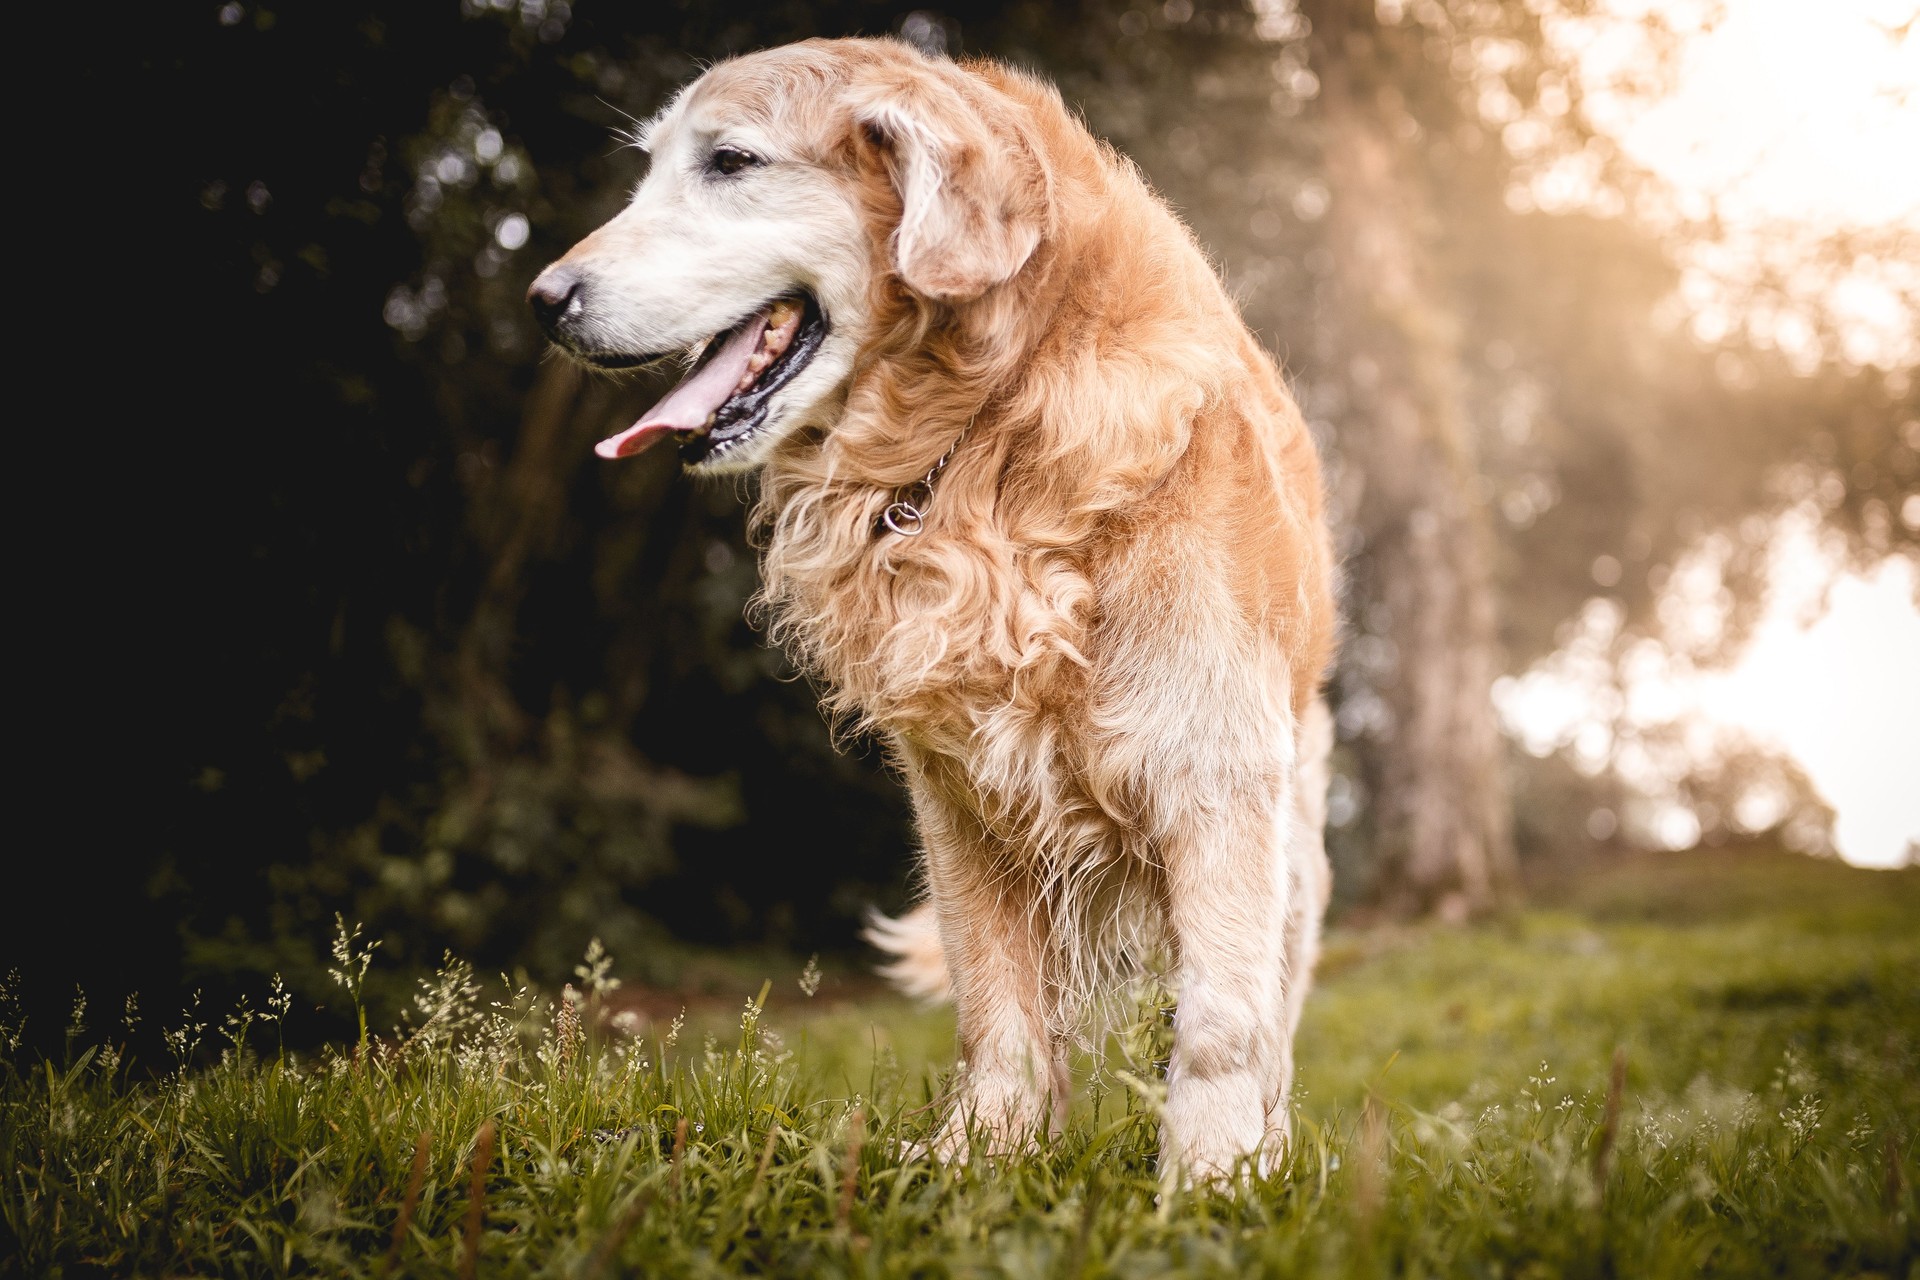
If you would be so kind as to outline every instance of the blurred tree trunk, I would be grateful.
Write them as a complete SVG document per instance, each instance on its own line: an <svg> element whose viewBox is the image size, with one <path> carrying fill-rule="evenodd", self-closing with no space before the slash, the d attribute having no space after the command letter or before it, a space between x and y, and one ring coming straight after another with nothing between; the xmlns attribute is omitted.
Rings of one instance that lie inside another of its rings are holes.
<svg viewBox="0 0 1920 1280"><path fill-rule="evenodd" d="M524 401L519 430L509 457L501 467L487 466L485 486L476 488L468 513L469 529L488 566L449 670L448 707L438 716L445 739L475 773L476 782L486 779L494 762L524 749L533 724L507 684L530 561L551 552L565 516L568 482L580 463L577 447L583 379L578 365L562 359L543 362Z"/></svg>
<svg viewBox="0 0 1920 1280"><path fill-rule="evenodd" d="M1515 865L1500 735L1489 691L1499 669L1487 507L1475 497L1477 466L1456 363L1451 319L1423 269L1430 258L1421 240L1429 218L1418 168L1394 128L1398 100L1378 93L1371 22L1346 24L1348 4L1335 0L1312 12L1321 68L1326 180L1330 190L1327 247L1332 254L1330 363L1345 383L1355 429L1338 442L1347 464L1362 474L1358 519L1365 542L1369 630L1391 644L1373 678L1387 711L1371 770L1378 858L1374 897L1391 910L1457 919L1491 908L1513 884Z"/></svg>

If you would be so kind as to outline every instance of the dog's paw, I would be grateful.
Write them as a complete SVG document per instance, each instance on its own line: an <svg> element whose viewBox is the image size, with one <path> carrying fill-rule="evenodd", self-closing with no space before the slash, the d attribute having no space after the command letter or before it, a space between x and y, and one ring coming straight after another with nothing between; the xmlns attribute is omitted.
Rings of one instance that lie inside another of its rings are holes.
<svg viewBox="0 0 1920 1280"><path fill-rule="evenodd" d="M1188 1080L1170 1090L1168 1104L1162 1115L1161 1146L1161 1179L1164 1188L1183 1187L1224 1191L1236 1189L1274 1169L1285 1149L1285 1121L1261 1105L1256 1081L1242 1072L1207 1081Z"/></svg>
<svg viewBox="0 0 1920 1280"><path fill-rule="evenodd" d="M958 1116L957 1109L950 1107L945 1116L925 1138L902 1142L899 1155L904 1163L925 1161L942 1166L966 1165L976 1151L975 1135Z"/></svg>
<svg viewBox="0 0 1920 1280"><path fill-rule="evenodd" d="M955 1104L926 1139L902 1147L903 1159L928 1160L940 1165L961 1166L980 1161L990 1162L1035 1153L1041 1149L1043 1131L1038 1120L1024 1121L1019 1116L1006 1116L993 1123L978 1112Z"/></svg>

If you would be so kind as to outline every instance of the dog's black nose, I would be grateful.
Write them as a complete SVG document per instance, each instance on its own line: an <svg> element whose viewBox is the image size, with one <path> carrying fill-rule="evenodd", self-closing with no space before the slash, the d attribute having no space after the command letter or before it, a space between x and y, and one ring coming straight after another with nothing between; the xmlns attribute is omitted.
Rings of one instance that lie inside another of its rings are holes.
<svg viewBox="0 0 1920 1280"><path fill-rule="evenodd" d="M582 280L572 269L557 264L544 270L528 290L528 302L537 320L550 338L556 336L558 327L582 289Z"/></svg>

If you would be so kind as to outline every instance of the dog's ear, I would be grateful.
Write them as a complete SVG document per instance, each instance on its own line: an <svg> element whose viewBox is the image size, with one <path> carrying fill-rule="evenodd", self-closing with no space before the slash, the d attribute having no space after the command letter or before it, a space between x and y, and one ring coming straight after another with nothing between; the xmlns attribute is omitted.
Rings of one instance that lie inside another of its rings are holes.
<svg viewBox="0 0 1920 1280"><path fill-rule="evenodd" d="M1047 206L1045 174L1007 105L987 100L986 93L964 91L943 79L929 83L917 81L876 87L855 104L859 144L877 154L899 198L902 216L891 240L896 273L912 291L944 303L968 302L1013 278L1026 263L1042 238Z"/></svg>

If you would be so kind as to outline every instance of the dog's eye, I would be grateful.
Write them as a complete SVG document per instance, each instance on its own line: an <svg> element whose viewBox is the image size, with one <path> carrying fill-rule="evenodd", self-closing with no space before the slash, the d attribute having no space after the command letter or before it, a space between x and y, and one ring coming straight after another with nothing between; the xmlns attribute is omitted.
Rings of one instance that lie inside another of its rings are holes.
<svg viewBox="0 0 1920 1280"><path fill-rule="evenodd" d="M732 175L763 163L759 157L742 148L725 144L715 147L709 158L707 166L710 172L725 175Z"/></svg>

